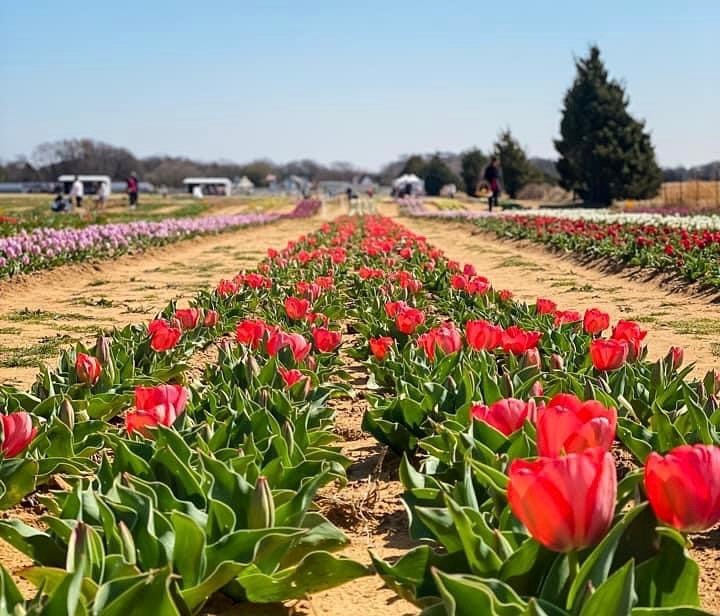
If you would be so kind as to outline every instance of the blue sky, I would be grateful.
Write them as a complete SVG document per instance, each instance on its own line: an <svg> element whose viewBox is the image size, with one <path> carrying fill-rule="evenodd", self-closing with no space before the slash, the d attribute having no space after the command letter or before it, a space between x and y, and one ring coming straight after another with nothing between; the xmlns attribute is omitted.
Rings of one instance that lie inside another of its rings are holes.
<svg viewBox="0 0 720 616"><path fill-rule="evenodd" d="M147 1L100 2L0 0L0 158L30 153L39 142L69 137L92 137L130 148L136 154L168 153L202 158L244 161L264 156L279 161L308 157L325 162L344 160L374 168L406 152L489 148L499 129L509 126L532 156L554 156L552 140L557 135L563 94L574 76L573 55L584 54L590 41L599 44L612 74L627 83L633 113L647 120L662 165L695 164L720 158L720 1L632 0L525 2L326 1Z"/></svg>

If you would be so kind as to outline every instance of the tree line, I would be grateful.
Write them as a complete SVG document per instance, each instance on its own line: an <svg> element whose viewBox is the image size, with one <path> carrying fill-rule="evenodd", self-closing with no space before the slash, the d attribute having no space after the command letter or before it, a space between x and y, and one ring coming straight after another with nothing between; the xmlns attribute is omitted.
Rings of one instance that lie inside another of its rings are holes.
<svg viewBox="0 0 720 616"><path fill-rule="evenodd" d="M0 181L53 181L62 173L104 173L116 178L125 178L134 170L144 180L157 185L180 186L183 178L193 176L248 177L257 187L266 185L270 176L283 177L296 174L312 181L328 180L349 181L365 174L385 185L402 173L412 173L424 179L428 195L438 194L443 186L451 184L461 187L470 195L476 195L482 183L483 173L492 155L501 161L503 188L513 199L525 185L540 182L558 184L589 204L607 205L616 199L641 199L653 197L658 193L662 181L682 181L690 179L713 180L720 178L720 161L688 169L684 167L661 170L657 163L653 144L643 121L634 118L628 111L629 99L622 84L609 76L597 46L592 46L586 56L575 60L576 77L564 96L559 138L553 142L560 157L556 160L529 157L509 128L502 131L488 152L474 148L460 154L439 152L433 155L412 154L387 164L376 174L344 162L324 165L308 159L279 164L263 159L243 164L227 161L203 162L181 157L157 156L138 158L128 149L89 139L71 139L41 144L33 151L29 160L22 158L0 165Z"/></svg>

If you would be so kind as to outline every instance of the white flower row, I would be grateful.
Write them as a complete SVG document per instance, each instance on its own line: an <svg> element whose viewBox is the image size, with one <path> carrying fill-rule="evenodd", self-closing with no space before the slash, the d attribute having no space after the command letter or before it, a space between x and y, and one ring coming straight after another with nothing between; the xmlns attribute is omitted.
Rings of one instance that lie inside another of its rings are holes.
<svg viewBox="0 0 720 616"><path fill-rule="evenodd" d="M574 220L584 220L601 223L618 223L623 224L628 223L644 225L666 225L680 228L693 229L699 229L720 230L720 215L705 215L689 216L667 215L644 213L618 212L606 209L529 209L521 212L517 210L497 213L501 216L525 215L544 216Z"/></svg>

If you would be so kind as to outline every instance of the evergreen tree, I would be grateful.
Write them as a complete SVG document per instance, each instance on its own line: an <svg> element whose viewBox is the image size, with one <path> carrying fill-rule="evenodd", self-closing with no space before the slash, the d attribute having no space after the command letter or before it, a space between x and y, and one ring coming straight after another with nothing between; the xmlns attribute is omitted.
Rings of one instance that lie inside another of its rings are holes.
<svg viewBox="0 0 720 616"><path fill-rule="evenodd" d="M483 171L488 162L487 158L480 149L475 148L464 153L461 160L462 169L461 173L465 188L465 192L470 196L476 196L478 184L482 181Z"/></svg>
<svg viewBox="0 0 720 616"><path fill-rule="evenodd" d="M614 199L633 198L649 198L655 196L660 188L662 180L661 172L656 162L654 149L643 122L635 119L628 112L629 101L621 84L609 78L598 47L592 46L587 57L576 61L577 76L564 98L564 109L560 127L561 139L555 141L555 146L561 157L557 164L561 186L578 194L587 204L610 205Z"/></svg>
<svg viewBox="0 0 720 616"><path fill-rule="evenodd" d="M529 182L539 179L539 175L529 162L524 150L508 129L498 135L498 140L494 145L494 154L500 160L503 188L511 198L516 198L518 191Z"/></svg>
<svg viewBox="0 0 720 616"><path fill-rule="evenodd" d="M421 155L412 155L407 159L400 175L409 174L413 174L421 178L424 178L427 164Z"/></svg>
<svg viewBox="0 0 720 616"><path fill-rule="evenodd" d="M427 195L434 196L439 195L441 188L448 184L458 184L458 179L452 171L442 159L436 155L426 165L424 171L425 191Z"/></svg>

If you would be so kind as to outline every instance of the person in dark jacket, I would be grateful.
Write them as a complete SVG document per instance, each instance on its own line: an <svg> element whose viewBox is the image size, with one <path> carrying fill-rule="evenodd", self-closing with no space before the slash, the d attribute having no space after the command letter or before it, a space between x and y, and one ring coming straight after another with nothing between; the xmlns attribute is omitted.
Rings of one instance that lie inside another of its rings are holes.
<svg viewBox="0 0 720 616"><path fill-rule="evenodd" d="M492 211L493 205L498 206L499 202L499 196L501 191L500 178L500 165L497 157L492 157L490 163L486 168L484 174L484 179L487 184L491 194L488 198L489 211Z"/></svg>
<svg viewBox="0 0 720 616"><path fill-rule="evenodd" d="M132 172L127 180L127 191L129 199L129 206L131 209L135 209L137 205L138 201L139 184L136 173Z"/></svg>

